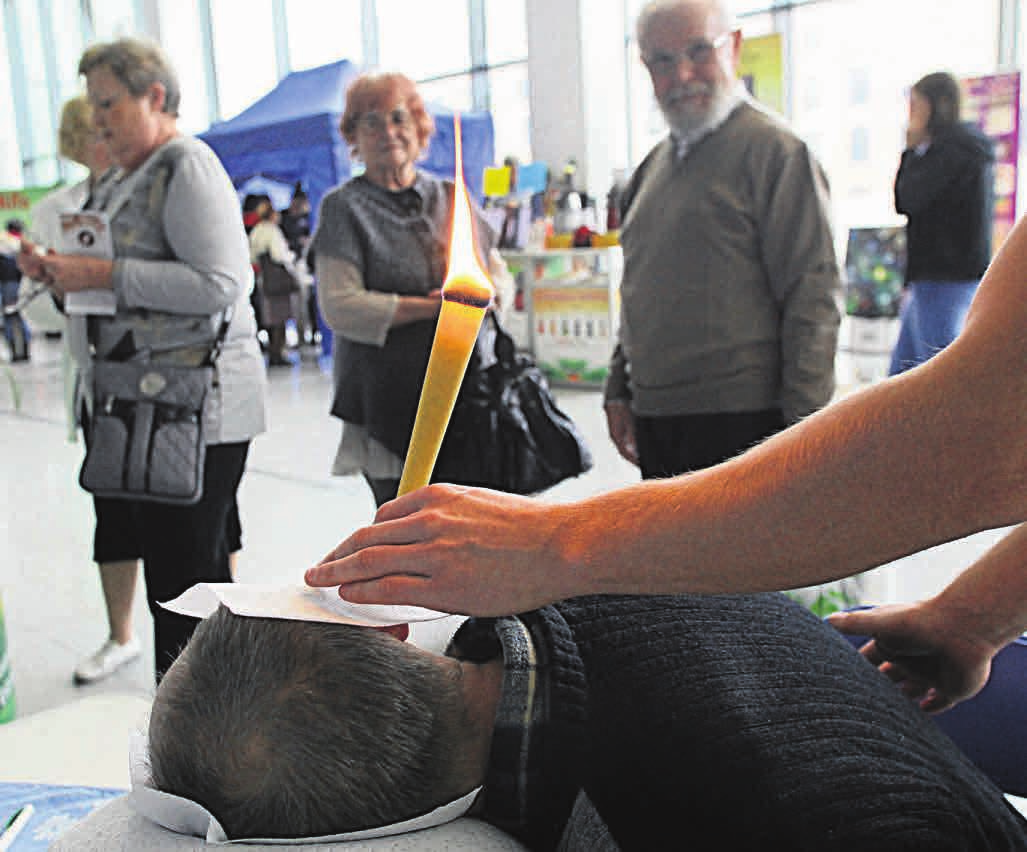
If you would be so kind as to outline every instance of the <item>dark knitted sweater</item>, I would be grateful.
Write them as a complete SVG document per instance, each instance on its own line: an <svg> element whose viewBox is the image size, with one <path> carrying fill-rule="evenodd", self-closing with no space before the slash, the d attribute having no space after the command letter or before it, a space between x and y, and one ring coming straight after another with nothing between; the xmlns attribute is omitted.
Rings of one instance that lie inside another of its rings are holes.
<svg viewBox="0 0 1027 852"><path fill-rule="evenodd" d="M921 712L828 626L781 595L738 597L579 598L511 619L468 621L454 640L462 656L504 655L509 672L512 646L522 676L508 679L497 723L485 800L486 816L537 849L552 849L563 832L577 791L584 789L621 849L654 850L867 850L1027 850L1027 825L996 789ZM516 621L530 638L528 650L510 641L509 623ZM530 677L522 664L531 657Z"/></svg>

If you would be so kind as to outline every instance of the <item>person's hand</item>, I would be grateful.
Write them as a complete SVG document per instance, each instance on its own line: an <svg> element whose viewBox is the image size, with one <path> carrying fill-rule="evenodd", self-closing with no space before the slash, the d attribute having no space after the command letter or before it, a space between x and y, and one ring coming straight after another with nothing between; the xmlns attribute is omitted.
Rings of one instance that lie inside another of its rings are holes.
<svg viewBox="0 0 1027 852"><path fill-rule="evenodd" d="M26 238L22 238L19 252L16 258L17 265L22 274L31 279L47 283L47 274L44 268L43 260L44 256L36 245Z"/></svg>
<svg viewBox="0 0 1027 852"><path fill-rule="evenodd" d="M976 694L987 681L993 656L997 649L973 635L973 630L963 630L959 622L937 612L929 601L907 605L893 605L833 614L827 618L830 624L843 633L874 637L861 648L862 655L875 665L926 712L938 713Z"/></svg>
<svg viewBox="0 0 1027 852"><path fill-rule="evenodd" d="M561 562L557 531L567 532L562 508L536 499L480 489L434 483L381 506L372 525L356 531L305 573L307 585L326 587L340 585L339 596L354 603L413 604L447 612L480 615L505 615L533 609L570 595L572 590L560 580L573 578L573 572Z"/></svg>
<svg viewBox="0 0 1027 852"><path fill-rule="evenodd" d="M55 253L46 255L41 259L45 276L44 280L56 291L60 294L88 289L112 289L112 280L113 262L109 259L80 255Z"/></svg>
<svg viewBox="0 0 1027 852"><path fill-rule="evenodd" d="M619 401L611 401L604 404L609 435L621 456L633 465L638 466L639 462L635 431L634 416L627 402Z"/></svg>

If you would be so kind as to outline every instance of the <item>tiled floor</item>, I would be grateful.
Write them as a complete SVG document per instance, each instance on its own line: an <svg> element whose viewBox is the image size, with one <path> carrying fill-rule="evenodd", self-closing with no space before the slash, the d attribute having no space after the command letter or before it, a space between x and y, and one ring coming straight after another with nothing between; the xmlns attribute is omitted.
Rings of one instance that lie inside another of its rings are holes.
<svg viewBox="0 0 1027 852"><path fill-rule="evenodd" d="M77 660L94 650L106 636L106 623L96 570L90 561L92 518L90 502L75 482L83 448L69 441L63 415L60 343L34 340L31 363L10 365L0 360L0 451L3 455L3 487L0 491L0 523L3 529L0 583L20 717L68 702L84 694L109 691L149 695L152 688L150 620L141 591L136 595L135 621L148 653L104 682L88 687L73 687L70 674ZM298 366L273 370L270 375L270 431L255 440L239 497L245 540L237 579L256 582L295 582L307 566L373 515L373 503L361 479L332 477L327 473L339 434L339 423L327 414L332 384L326 366L319 363L314 350L305 350ZM996 537L990 532L913 557L866 576L866 595L875 602L913 599L938 588ZM637 472L617 456L606 435L599 395L595 391L557 389L560 404L576 419L591 442L596 462L591 473L553 489L547 499L570 500L637 480ZM435 646L455 627L456 618L416 628L415 638ZM838 361L843 389L856 384L854 365ZM15 386L20 394L20 406L15 406Z"/></svg>

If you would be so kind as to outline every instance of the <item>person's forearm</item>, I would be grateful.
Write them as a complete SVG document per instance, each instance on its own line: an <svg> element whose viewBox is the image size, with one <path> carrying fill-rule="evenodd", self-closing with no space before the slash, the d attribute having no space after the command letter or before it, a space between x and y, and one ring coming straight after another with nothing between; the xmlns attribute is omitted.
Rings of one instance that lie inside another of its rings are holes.
<svg viewBox="0 0 1027 852"><path fill-rule="evenodd" d="M1027 525L1021 525L1000 541L975 563L954 580L928 604L934 610L945 614L944 622L965 635L971 635L991 645L996 652L1027 630Z"/></svg>
<svg viewBox="0 0 1027 852"><path fill-rule="evenodd" d="M360 272L355 265L341 258L318 256L318 300L322 314L333 331L353 341L381 346L385 340L389 329L416 321L434 319L438 314L441 303L441 297L404 296L394 293L367 289Z"/></svg>
<svg viewBox="0 0 1027 852"><path fill-rule="evenodd" d="M974 365L962 365L956 352L899 379L890 380L834 404L738 458L710 470L678 478L645 483L592 498L568 510L567 564L580 576L580 591L626 592L745 591L789 588L844 577L926 547L986 528L1015 523L1023 517L1025 492L1014 449L1024 429L987 413L996 390Z"/></svg>
<svg viewBox="0 0 1027 852"><path fill-rule="evenodd" d="M841 288L837 266L825 266L808 271L783 308L781 326L781 407L787 424L796 422L829 403L835 392L835 359L841 315L839 307Z"/></svg>
<svg viewBox="0 0 1027 852"><path fill-rule="evenodd" d="M411 296L400 296L391 322L392 328L418 321L434 319L439 313L441 306L441 298Z"/></svg>
<svg viewBox="0 0 1027 852"><path fill-rule="evenodd" d="M393 293L372 292L366 289L359 269L352 262L320 253L317 257L317 295L320 311L333 332L356 342L382 346L391 324L399 297Z"/></svg>
<svg viewBox="0 0 1027 852"><path fill-rule="evenodd" d="M1027 519L1027 364L1027 304L1022 295L1024 270L1027 266L1027 225L1018 223L989 268L974 300L964 331L954 343L923 365L840 400L735 459L711 469L675 479L644 483L569 506L559 521L566 533L559 550L576 590L633 592L738 591L789 588L839 578L980 530L1011 525Z"/></svg>
<svg viewBox="0 0 1027 852"><path fill-rule="evenodd" d="M214 314L235 303L248 267L238 262L234 267L226 263L212 264L201 269L178 260L152 260L130 257L117 259L114 264L111 284L118 294L119 300L129 307L146 309L169 313L196 314Z"/></svg>

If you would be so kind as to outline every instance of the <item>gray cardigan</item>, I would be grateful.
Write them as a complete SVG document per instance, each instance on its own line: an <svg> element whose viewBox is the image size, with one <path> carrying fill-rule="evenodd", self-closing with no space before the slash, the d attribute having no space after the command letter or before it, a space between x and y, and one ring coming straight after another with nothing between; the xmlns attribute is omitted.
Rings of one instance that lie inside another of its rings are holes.
<svg viewBox="0 0 1027 852"><path fill-rule="evenodd" d="M104 184L89 206L108 212L114 245L113 287L118 305L115 317L90 317L90 338L96 358L120 357L147 347L157 359L198 364L208 350L225 308L232 308L232 320L217 364L218 386L207 409L205 425L209 444L245 441L265 430L266 374L256 335L256 323L249 300L252 272L239 202L228 176L210 148L195 138L178 136L159 148L135 171Z"/></svg>
<svg viewBox="0 0 1027 852"><path fill-rule="evenodd" d="M776 118L748 102L741 103L721 126L697 143L679 160L670 137L657 145L637 169L627 189L628 205L621 236L624 252L620 343L612 361L606 399L631 399L634 413L651 416L750 411L780 407L790 423L830 401L834 386L834 357L840 320L841 276L830 225L827 183L808 147Z"/></svg>

